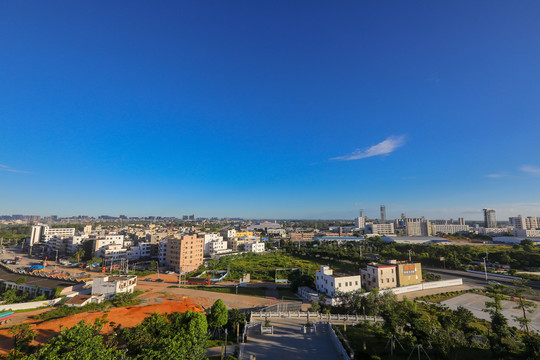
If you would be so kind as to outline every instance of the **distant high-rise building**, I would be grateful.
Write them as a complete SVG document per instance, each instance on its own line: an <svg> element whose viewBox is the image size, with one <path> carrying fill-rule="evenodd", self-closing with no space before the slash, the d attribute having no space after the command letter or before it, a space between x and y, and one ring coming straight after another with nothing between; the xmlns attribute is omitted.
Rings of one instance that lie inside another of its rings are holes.
<svg viewBox="0 0 540 360"><path fill-rule="evenodd" d="M355 218L355 224L356 228L363 229L364 229L365 225L365 218L362 216Z"/></svg>
<svg viewBox="0 0 540 360"><path fill-rule="evenodd" d="M364 218L364 209L360 209L360 217Z"/></svg>
<svg viewBox="0 0 540 360"><path fill-rule="evenodd" d="M401 219L406 219L406 213L401 213Z"/></svg>
<svg viewBox="0 0 540 360"><path fill-rule="evenodd" d="M458 220L458 224L461 225L465 225L465 219L463 217L459 217Z"/></svg>
<svg viewBox="0 0 540 360"><path fill-rule="evenodd" d="M381 223L386 223L386 209L385 205L381 205L380 207L381 219Z"/></svg>
<svg viewBox="0 0 540 360"><path fill-rule="evenodd" d="M483 209L484 215L484 227L489 228L497 228L496 211L493 209Z"/></svg>

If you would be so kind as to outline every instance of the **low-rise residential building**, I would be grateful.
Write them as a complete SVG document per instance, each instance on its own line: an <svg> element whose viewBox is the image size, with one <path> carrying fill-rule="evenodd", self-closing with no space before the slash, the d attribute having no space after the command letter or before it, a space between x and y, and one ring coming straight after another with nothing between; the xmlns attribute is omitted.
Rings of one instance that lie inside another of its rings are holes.
<svg viewBox="0 0 540 360"><path fill-rule="evenodd" d="M265 243L263 242L251 242L245 244L245 251L249 252L260 253L265 251Z"/></svg>
<svg viewBox="0 0 540 360"><path fill-rule="evenodd" d="M334 271L328 266L321 266L320 270L316 270L316 288L319 293L322 293L329 297L334 297L339 292L346 293L362 289L361 288L361 275L351 275L334 273Z"/></svg>
<svg viewBox="0 0 540 360"><path fill-rule="evenodd" d="M92 290L92 295L104 295L105 299L112 299L116 294L123 293L132 293L136 287L137 281L137 276L133 275L116 275L114 276L97 277L93 279Z"/></svg>
<svg viewBox="0 0 540 360"><path fill-rule="evenodd" d="M396 265L387 264L369 263L366 269L362 269L361 273L362 275L362 282L363 286L367 291L371 291L372 289L377 288L381 290L384 289L394 288L397 287L397 282Z"/></svg>
<svg viewBox="0 0 540 360"><path fill-rule="evenodd" d="M308 241L313 241L315 234L314 232L291 232L290 235L290 240L294 242L295 241L301 242Z"/></svg>

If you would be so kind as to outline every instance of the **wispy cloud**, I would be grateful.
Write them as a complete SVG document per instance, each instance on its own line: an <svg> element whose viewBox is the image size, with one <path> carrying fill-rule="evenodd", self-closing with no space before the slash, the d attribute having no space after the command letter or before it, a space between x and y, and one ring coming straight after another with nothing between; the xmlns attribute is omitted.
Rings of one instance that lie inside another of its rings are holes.
<svg viewBox="0 0 540 360"><path fill-rule="evenodd" d="M15 169L3 164L0 164L0 171L4 171L18 173L30 173L27 171Z"/></svg>
<svg viewBox="0 0 540 360"><path fill-rule="evenodd" d="M531 165L524 165L519 168L522 172L524 172L534 176L540 176L540 167L535 166Z"/></svg>
<svg viewBox="0 0 540 360"><path fill-rule="evenodd" d="M508 173L504 172L500 172L502 173L497 173L489 174L485 175L485 177L490 178L497 179L495 178L500 178L508 176Z"/></svg>
<svg viewBox="0 0 540 360"><path fill-rule="evenodd" d="M404 134L400 136L392 136L381 142L366 149L358 149L349 154L342 156L332 158L329 160L346 161L355 160L367 158L375 156L384 155L388 155L394 151L398 148L404 145L406 138Z"/></svg>

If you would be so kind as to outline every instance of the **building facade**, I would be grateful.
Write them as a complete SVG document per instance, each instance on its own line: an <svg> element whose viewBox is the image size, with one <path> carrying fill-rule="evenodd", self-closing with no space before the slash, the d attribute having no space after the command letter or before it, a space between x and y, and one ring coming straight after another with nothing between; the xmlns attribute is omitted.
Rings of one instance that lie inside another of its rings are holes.
<svg viewBox="0 0 540 360"><path fill-rule="evenodd" d="M346 293L362 289L361 288L361 275L335 275L332 269L328 266L321 266L320 270L316 270L316 288L319 293L322 293L329 297L334 297L339 292Z"/></svg>
<svg viewBox="0 0 540 360"><path fill-rule="evenodd" d="M204 237L199 237L195 234L191 235L183 235L179 238L169 238L167 248L167 262L174 271L184 273L194 271L203 263L204 249Z"/></svg>
<svg viewBox="0 0 540 360"><path fill-rule="evenodd" d="M366 269L362 269L362 282L363 286L367 291L371 291L372 289L377 288L381 290L384 289L394 288L397 287L397 280L396 265L371 263L372 264L368 264Z"/></svg>

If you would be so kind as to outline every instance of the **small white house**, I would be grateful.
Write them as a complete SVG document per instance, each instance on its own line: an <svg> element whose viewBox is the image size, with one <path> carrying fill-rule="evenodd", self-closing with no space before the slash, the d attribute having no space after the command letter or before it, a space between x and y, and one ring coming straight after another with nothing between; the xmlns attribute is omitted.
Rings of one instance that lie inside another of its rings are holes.
<svg viewBox="0 0 540 360"><path fill-rule="evenodd" d="M316 270L316 287L318 292L324 294L328 297L334 297L337 291L345 293L355 291L361 289L361 275L356 275L334 274L333 270L331 270L329 266L321 266L320 270Z"/></svg>
<svg viewBox="0 0 540 360"><path fill-rule="evenodd" d="M92 291L92 295L104 295L106 299L112 299L116 294L123 293L132 293L137 285L137 276L133 275L117 275L113 276L98 277L93 279Z"/></svg>

